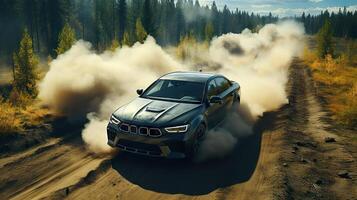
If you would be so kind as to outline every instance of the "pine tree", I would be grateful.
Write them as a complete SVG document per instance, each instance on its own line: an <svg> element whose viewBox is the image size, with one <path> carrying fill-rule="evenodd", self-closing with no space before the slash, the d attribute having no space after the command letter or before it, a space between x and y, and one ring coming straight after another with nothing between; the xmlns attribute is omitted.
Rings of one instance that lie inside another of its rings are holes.
<svg viewBox="0 0 357 200"><path fill-rule="evenodd" d="M68 23L66 23L61 32L59 35L58 40L58 44L59 44L56 50L57 55L59 55L65 52L70 49L75 42L76 40L75 35L75 31L70 27Z"/></svg>
<svg viewBox="0 0 357 200"><path fill-rule="evenodd" d="M207 42L211 41L212 37L213 39L214 32L214 28L212 23L211 22L207 22L205 28L205 39Z"/></svg>
<svg viewBox="0 0 357 200"><path fill-rule="evenodd" d="M1 27L0 36L0 54L4 55L4 54L11 58L11 56L12 52L16 49L17 45L17 40L18 42L21 38L23 29L22 29L21 25L21 21L19 20L21 15L21 11L19 8L18 1L0 0L0 29Z"/></svg>
<svg viewBox="0 0 357 200"><path fill-rule="evenodd" d="M35 12L37 1L33 0L28 0L24 2L24 6L28 9L23 10L26 12L24 12L25 20L27 27L29 27L29 33L31 37L32 41L34 41L35 25ZM34 43L33 44L34 46Z"/></svg>
<svg viewBox="0 0 357 200"><path fill-rule="evenodd" d="M319 31L317 35L317 48L318 56L321 58L325 58L328 54L332 56L333 56L334 51L333 48L332 37L332 33L331 24L329 20L326 20L324 25L323 26Z"/></svg>
<svg viewBox="0 0 357 200"><path fill-rule="evenodd" d="M213 21L213 25L215 30L214 29L215 34L213 35L219 35L221 34L220 19L220 12L219 12L215 2L214 0L211 7Z"/></svg>
<svg viewBox="0 0 357 200"><path fill-rule="evenodd" d="M15 71L14 74L14 88L19 92L27 95L34 98L37 96L38 92L36 82L38 80L38 76L36 72L36 69L39 63L39 59L34 53L32 42L31 38L26 28L20 43L20 47L18 52L14 53L13 58Z"/></svg>
<svg viewBox="0 0 357 200"><path fill-rule="evenodd" d="M176 29L177 30L175 34L176 34L175 41L175 43L178 43L183 35L184 35L185 31L186 31L185 26L185 19L183 13L183 6L182 1L177 1L176 6L177 10L176 13L176 17L175 21L177 22Z"/></svg>
<svg viewBox="0 0 357 200"><path fill-rule="evenodd" d="M91 25L93 24L93 20L91 14L92 14L91 12L93 8L91 7L92 5L90 0L79 0L78 3L76 11L78 14L78 19L81 26L80 30L81 34L81 38L85 40L89 40L90 30Z"/></svg>
<svg viewBox="0 0 357 200"><path fill-rule="evenodd" d="M97 50L101 50L102 47L104 42L104 31L101 18L101 4L100 0L94 0L94 27L93 25L94 31L94 43L95 47Z"/></svg>
<svg viewBox="0 0 357 200"><path fill-rule="evenodd" d="M112 40L111 45L109 48L109 50L113 52L118 48L120 47L120 44L118 40L117 39L113 39L115 40Z"/></svg>
<svg viewBox="0 0 357 200"><path fill-rule="evenodd" d="M125 31L123 36L122 45L123 46L131 46L132 44L130 36L128 32L126 31Z"/></svg>
<svg viewBox="0 0 357 200"><path fill-rule="evenodd" d="M145 0L144 4L143 13L143 25L148 34L154 37L156 36L156 30L154 22L153 14L152 10L151 1L149 0Z"/></svg>
<svg viewBox="0 0 357 200"><path fill-rule="evenodd" d="M128 3L127 25L126 29L124 32L126 31L131 32L134 30L135 30L135 25L137 18L141 18L142 19L143 1L141 0L131 0L129 4Z"/></svg>
<svg viewBox="0 0 357 200"><path fill-rule="evenodd" d="M140 41L138 42L143 43L147 37L147 33L144 28L141 22L140 18L138 18L136 22L136 37L137 41Z"/></svg>
<svg viewBox="0 0 357 200"><path fill-rule="evenodd" d="M51 54L55 56L55 50L58 45L58 36L61 31L62 28L66 22L70 22L72 17L72 1L68 0L50 0L46 1L47 4L45 10L48 16L48 22L46 22L46 28L48 29L49 35L49 49Z"/></svg>
<svg viewBox="0 0 357 200"><path fill-rule="evenodd" d="M126 31L127 19L127 5L126 0L119 0L118 5L118 17L119 35L119 39L122 39L123 37L124 32Z"/></svg>

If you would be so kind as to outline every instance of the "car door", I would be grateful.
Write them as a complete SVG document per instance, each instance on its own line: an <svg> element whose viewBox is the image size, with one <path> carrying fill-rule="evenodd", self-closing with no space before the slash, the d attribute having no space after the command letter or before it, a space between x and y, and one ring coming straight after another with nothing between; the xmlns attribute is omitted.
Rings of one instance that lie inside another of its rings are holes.
<svg viewBox="0 0 357 200"><path fill-rule="evenodd" d="M219 93L219 92L218 88L214 79L207 84L206 102L207 104L206 116L208 123L208 128L210 129L214 127L219 123L219 119L221 118L221 105L217 103L213 104L209 103L210 98L213 96L217 96Z"/></svg>
<svg viewBox="0 0 357 200"><path fill-rule="evenodd" d="M219 77L215 79L215 80L218 90L219 95L222 99L223 101L221 105L220 104L221 108L223 114L219 120L220 122L230 110L233 104L234 98L234 90L231 89L231 82L227 79L223 77Z"/></svg>

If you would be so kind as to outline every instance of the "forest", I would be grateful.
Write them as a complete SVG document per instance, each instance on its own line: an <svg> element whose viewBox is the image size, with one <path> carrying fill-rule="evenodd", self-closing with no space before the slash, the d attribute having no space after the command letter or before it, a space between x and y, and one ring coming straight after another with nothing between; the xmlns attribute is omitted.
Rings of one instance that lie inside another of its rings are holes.
<svg viewBox="0 0 357 200"><path fill-rule="evenodd" d="M161 46L177 45L183 37L189 35L200 41L209 40L213 37L229 32L238 33L247 28L256 31L265 24L278 21L279 17L271 14L264 16L237 9L231 10L226 6L222 9L218 8L215 2L208 6L200 5L199 1L187 0L177 1L171 0L51 0L0 0L0 25L1 29L0 36L0 57L5 64L11 64L12 54L17 50L25 28L31 37L34 51L41 56L49 55L53 58L57 57L61 31L67 31L62 37L74 36L72 40L81 39L91 42L97 51L102 51L112 46L131 45L137 41L145 39L146 35L152 35ZM293 18L304 23L307 34L315 34L322 26L327 18L331 23L333 35L337 37L357 38L357 11L351 12L345 8L335 13L330 13L326 10L319 15L302 14Z"/></svg>

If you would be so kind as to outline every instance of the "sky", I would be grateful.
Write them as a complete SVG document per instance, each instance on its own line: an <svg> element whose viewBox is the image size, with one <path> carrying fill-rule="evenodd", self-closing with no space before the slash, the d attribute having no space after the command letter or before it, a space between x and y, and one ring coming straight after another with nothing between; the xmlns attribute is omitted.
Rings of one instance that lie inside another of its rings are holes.
<svg viewBox="0 0 357 200"><path fill-rule="evenodd" d="M221 10L226 4L231 10L235 10L237 8L240 10L245 10L250 12L259 13L262 15L267 15L270 11L273 15L277 15L280 17L293 16L302 14L302 12L313 14L319 14L323 10L327 9L330 11L338 12L339 8L343 8L345 5L348 10L357 11L357 0L215 0L217 5ZM211 5L214 0L199 0L202 5Z"/></svg>

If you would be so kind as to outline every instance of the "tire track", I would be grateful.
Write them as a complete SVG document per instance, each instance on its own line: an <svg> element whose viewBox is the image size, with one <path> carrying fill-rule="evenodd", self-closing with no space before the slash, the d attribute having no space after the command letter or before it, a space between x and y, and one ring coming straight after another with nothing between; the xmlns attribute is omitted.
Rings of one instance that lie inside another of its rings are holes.
<svg viewBox="0 0 357 200"><path fill-rule="evenodd" d="M343 144L335 143L328 144L323 140L327 137L331 137L336 138L338 142L342 139L336 134L328 130L331 125L326 124L323 119L329 118L323 110L314 93L312 81L309 76L308 69L301 61L297 61L295 66L292 70L292 80L289 110L289 116L286 127L285 144L288 148L284 150L281 161L287 164L283 171L285 177L285 198L290 199L353 199L357 194L357 190L352 186L357 182L352 176L352 180L342 179L337 176L339 170L344 169L348 169L351 171L357 171L352 167L355 162L354 158L345 150Z"/></svg>
<svg viewBox="0 0 357 200"><path fill-rule="evenodd" d="M28 152L21 153L19 156L14 156L19 160L13 159L1 168L0 169L0 197L6 199L39 199L46 196L59 189L75 183L83 177L85 177L89 171L96 168L104 158L99 158L94 156L85 149L79 137L71 140L62 141L58 143L43 146L39 148L32 149Z"/></svg>

